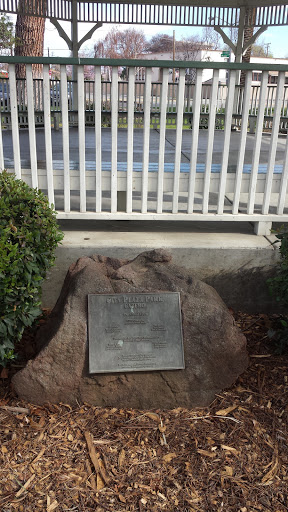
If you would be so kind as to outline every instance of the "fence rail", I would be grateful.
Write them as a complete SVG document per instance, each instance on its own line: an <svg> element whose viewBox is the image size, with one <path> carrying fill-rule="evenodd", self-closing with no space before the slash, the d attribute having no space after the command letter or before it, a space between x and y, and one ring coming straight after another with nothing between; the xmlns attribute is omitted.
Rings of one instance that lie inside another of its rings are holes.
<svg viewBox="0 0 288 512"><path fill-rule="evenodd" d="M170 62L157 62L163 69L162 83L152 83L152 61L116 61L59 59L61 80L51 81L49 75L49 60L43 59L43 74L38 80L32 80L32 63L42 59L26 59L26 80L16 80L15 69L16 58L5 57L4 61L9 62L9 80L1 80L0 89L2 93L0 145L0 168L10 167L16 175L34 187L39 187L47 193L50 202L55 205L59 218L111 219L247 221L254 222L258 233L267 233L273 221L288 221L287 183L288 175L288 147L286 135L279 136L279 131L287 129L287 110L288 94L285 78L288 66L270 66L272 72L278 71L278 84L268 85L269 67L257 64L257 69L263 72L260 86L252 86L253 65L213 63L174 63L180 70L178 84L169 84ZM196 83L188 86L185 81L185 67L196 68ZM94 65L95 79L86 83L84 79L84 65ZM77 67L77 80L73 82L67 80L66 66L71 64ZM226 67L229 72L228 86L219 85L219 69ZM104 64L111 67L111 81L101 81L101 68ZM207 67L212 70L211 84L202 84L202 71ZM128 70L128 81L119 81L118 66L125 66ZM145 68L145 83L135 80L138 65ZM237 83L241 69L246 71L246 83L243 89ZM207 130L200 130L204 119ZM36 125L43 125L43 129L37 132ZM59 141L62 150L59 158ZM52 126L60 129L56 133Z"/></svg>
<svg viewBox="0 0 288 512"><path fill-rule="evenodd" d="M61 122L62 103L61 96L61 79L50 79L50 102L53 127L58 129ZM84 88L85 122L87 126L95 126L95 80L84 80ZM27 84L26 79L20 79L16 81L19 127L26 127L28 123ZM9 78L0 78L0 101L2 116L2 127L11 127L11 107L9 83ZM171 129L176 127L178 83L168 83L166 110L167 116L167 123ZM134 106L134 127L143 127L144 99L145 81L135 81ZM43 95L43 79L33 79L33 87L34 109L36 126L44 126ZM162 82L152 82L150 110L151 114L151 128L159 128ZM101 118L103 127L109 125L111 110L111 81L101 79ZM193 122L194 98L195 84L185 84L184 95L183 128L190 129ZM264 130L271 131L276 100L277 85L268 85L265 99ZM119 127L127 126L125 115L128 108L128 93L129 81L118 80L118 99ZM211 84L204 83L202 87L200 102L200 128L207 128L210 110ZM249 111L249 131L254 133L256 117L258 113L261 85L252 85L250 90ZM218 84L217 103L216 129L224 129L225 108L228 91L228 85ZM67 90L69 121L69 125L77 125L77 102L73 100L77 92L77 81L67 80ZM236 86L235 91L235 106L233 119L236 127L240 127L243 110L243 103L244 87ZM284 133L288 128L288 83L284 87L281 110L281 118L279 130Z"/></svg>

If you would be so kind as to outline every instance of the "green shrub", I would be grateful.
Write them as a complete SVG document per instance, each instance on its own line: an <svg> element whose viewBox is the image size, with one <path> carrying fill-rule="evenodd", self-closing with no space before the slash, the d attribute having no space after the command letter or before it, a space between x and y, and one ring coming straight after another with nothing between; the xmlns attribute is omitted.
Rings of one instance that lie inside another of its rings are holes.
<svg viewBox="0 0 288 512"><path fill-rule="evenodd" d="M55 211L50 208L47 197L40 191L31 188L22 181L4 171L0 175L0 363L3 367L8 360L14 358L14 344L21 339L24 328L31 325L40 313L41 286L48 270L53 264L55 259L54 252L63 235L57 224Z"/></svg>
<svg viewBox="0 0 288 512"><path fill-rule="evenodd" d="M277 239L281 241L280 249L281 259L275 276L267 281L270 288L270 292L274 295L277 302L286 309L288 305L288 228L282 227L276 234ZM278 322L275 322L275 327L271 330L270 335L274 340L276 344L276 352L281 353L288 347L288 316L284 314L279 317Z"/></svg>
<svg viewBox="0 0 288 512"><path fill-rule="evenodd" d="M275 295L276 301L283 306L288 306L288 230L283 227L276 233L276 238L281 241L280 250L281 258L280 263L275 276L268 281L272 294Z"/></svg>

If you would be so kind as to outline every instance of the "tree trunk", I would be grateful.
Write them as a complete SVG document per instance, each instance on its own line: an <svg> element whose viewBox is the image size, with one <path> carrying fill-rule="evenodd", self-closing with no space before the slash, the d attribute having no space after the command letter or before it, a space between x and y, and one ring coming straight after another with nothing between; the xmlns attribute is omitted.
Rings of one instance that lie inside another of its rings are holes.
<svg viewBox="0 0 288 512"><path fill-rule="evenodd" d="M44 44L45 17L34 17L29 15L21 14L24 4L23 0L19 0L15 34L16 41L15 46L15 56L33 56L31 57L43 56ZM47 0L40 0L37 4L38 14L46 15ZM18 64L16 67L16 78L25 78L25 64ZM33 67L33 73L35 79L42 75L42 64L35 64Z"/></svg>
<svg viewBox="0 0 288 512"><path fill-rule="evenodd" d="M252 38L254 31L254 26L256 15L256 10L255 8L253 9L248 11L247 16L247 20L249 24L248 26L245 26L244 33L244 39L243 43L244 45ZM250 63L250 61L252 46L249 46L246 51L244 55L242 57L242 62L245 63ZM246 75L246 71L242 69L240 77L240 86L244 86L245 85Z"/></svg>

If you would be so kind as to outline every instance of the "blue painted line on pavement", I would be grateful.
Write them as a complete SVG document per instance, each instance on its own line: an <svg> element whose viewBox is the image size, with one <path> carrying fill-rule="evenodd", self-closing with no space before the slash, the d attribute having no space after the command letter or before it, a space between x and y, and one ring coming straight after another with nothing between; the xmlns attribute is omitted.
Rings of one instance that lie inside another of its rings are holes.
<svg viewBox="0 0 288 512"><path fill-rule="evenodd" d="M164 172L173 173L175 168L174 163L164 163ZM180 173L190 173L190 163L182 163L180 166ZM117 171L127 171L127 162L117 162ZM211 169L211 173L221 173L221 164L212 164ZM259 164L258 169L258 174L266 174L268 165L263 164ZM111 162L102 162L102 171L111 171ZM138 172L142 172L142 163L134 162L133 167L133 171ZM158 163L149 163L149 172L158 172ZM273 172L275 174L282 174L283 170L283 165L275 165ZM197 164L196 169L196 173L205 173L205 164ZM243 167L243 174L250 174L251 172L252 166L246 163ZM228 173L236 173L236 166L228 166ZM92 170L91 167L92 162L86 162L86 170ZM95 169L95 163L93 169ZM88 168L88 164L90 164Z"/></svg>
<svg viewBox="0 0 288 512"><path fill-rule="evenodd" d="M175 168L174 162L166 162L164 165L164 173L173 173ZM186 163L181 163L180 168L180 173L190 173L190 162ZM53 168L57 170L63 170L63 160L53 160ZM158 172L158 162L150 162L148 168L148 172ZM133 171L138 172L142 172L143 167L142 162L133 162ZM258 174L266 174L268 166L267 164L258 164ZM86 161L86 171L95 171L95 161ZM127 172L127 162L117 162L117 170ZM221 164L212 164L211 169L211 173L216 174L221 172ZM282 174L283 170L283 164L276 164L273 170L273 174ZM196 168L196 173L205 173L205 163L197 163ZM251 174L252 166L251 164L245 164L243 167L243 174ZM14 168L14 160L5 158L5 168ZM79 162L75 161L70 161L70 170L79 170ZM102 171L111 171L111 162L104 162L102 164ZM25 160L20 162L23 169L29 169L31 165L29 161ZM236 173L236 165L228 166L228 173ZM38 169L46 169L45 160L38 163Z"/></svg>

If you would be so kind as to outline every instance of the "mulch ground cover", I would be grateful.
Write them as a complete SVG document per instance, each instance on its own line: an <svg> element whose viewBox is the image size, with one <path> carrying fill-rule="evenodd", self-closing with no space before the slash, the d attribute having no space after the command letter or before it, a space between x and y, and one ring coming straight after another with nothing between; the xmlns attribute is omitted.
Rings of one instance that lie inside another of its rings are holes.
<svg viewBox="0 0 288 512"><path fill-rule="evenodd" d="M208 408L140 411L132 409L106 409L81 404L75 409L66 404L39 406L18 400L10 386L11 375L33 355L35 330L26 331L19 349L20 355L16 365L2 371L0 381L0 430L1 434L0 457L0 512L60 511L91 512L149 512L156 511L179 512L229 512L271 511L283 512L288 510L288 449L287 445L288 393L288 354L275 355L273 341L269 336L275 317L237 313L234 317L247 338L251 365L230 390L222 391Z"/></svg>

